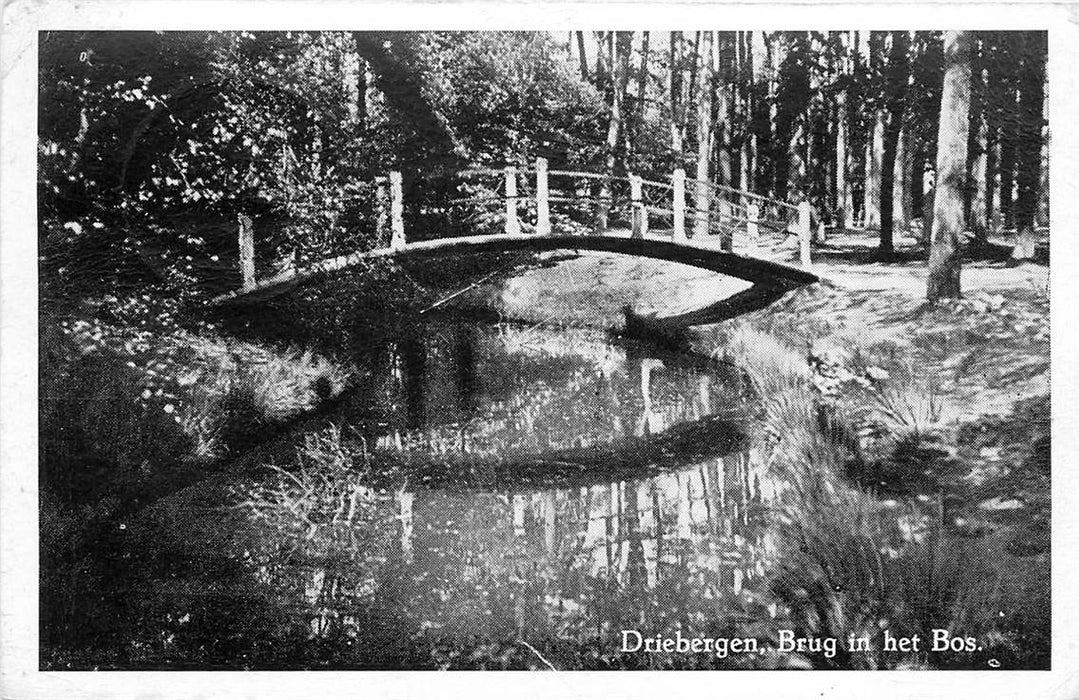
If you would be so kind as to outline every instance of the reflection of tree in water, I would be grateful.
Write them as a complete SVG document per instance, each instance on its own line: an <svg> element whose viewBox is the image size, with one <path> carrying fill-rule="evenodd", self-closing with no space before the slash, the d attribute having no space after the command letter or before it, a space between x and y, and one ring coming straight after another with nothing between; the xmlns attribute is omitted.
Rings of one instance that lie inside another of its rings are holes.
<svg viewBox="0 0 1079 700"><path fill-rule="evenodd" d="M423 631L422 639L466 644L476 639L546 643L598 640L613 652L620 629L709 631L761 583L770 554L759 507L770 494L762 493L746 453L717 458L677 472L642 479L576 488L507 493L405 491L379 501L376 530L391 534L356 551L328 530L307 543L301 557L294 553L259 577L307 621L312 639L342 638L366 649L384 629L370 629L371 610L392 611L402 630ZM332 554L342 544L347 552Z"/></svg>
<svg viewBox="0 0 1079 700"><path fill-rule="evenodd" d="M284 491L255 510L241 537L222 535L225 558L243 562L229 583L214 582L217 604L201 613L202 625L180 629L172 653L197 657L213 629L243 642L245 659L256 666L411 667L469 665L477 648L511 666L526 663L503 659L503 653L530 655L522 641L541 647L573 666L594 666L616 651L622 629L711 633L751 595L772 553L760 518L766 480L744 450L731 452L733 443L693 444L705 454L677 454L680 444L663 440L683 424L707 423L708 415L741 399L714 366L681 364L587 338L565 348L542 336L484 334L483 329L443 328L414 343L374 353L369 395L386 397L374 413L346 415L339 442L358 429L377 468L380 455L406 454L436 462L440 453L532 455L539 465L562 444L624 443L641 468L615 477L603 465L586 479L535 482L507 480L483 488L450 478L433 489L408 470L370 482L354 469L368 465L328 442L307 471L279 474L265 483ZM231 598L240 612L221 614Z"/></svg>
<svg viewBox="0 0 1079 700"><path fill-rule="evenodd" d="M505 326L500 332L463 325L432 323L387 345L378 362L393 367L390 373L374 370L370 384L356 393L362 404L375 397L381 406L378 416L359 415L355 421L368 428L376 421L380 434L372 444L377 449L395 452L400 450L501 460L553 450L611 443L625 436L647 436L712 413L712 408L737 405L740 391L733 375L713 385L711 375L719 376L720 367L709 363L647 356L634 346L613 346L602 337L582 332L557 335Z"/></svg>

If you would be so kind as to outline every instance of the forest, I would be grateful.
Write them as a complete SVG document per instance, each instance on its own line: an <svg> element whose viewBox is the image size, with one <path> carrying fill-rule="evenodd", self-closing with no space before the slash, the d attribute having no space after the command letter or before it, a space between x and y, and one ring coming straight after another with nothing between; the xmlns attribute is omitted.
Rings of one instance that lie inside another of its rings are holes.
<svg viewBox="0 0 1079 700"><path fill-rule="evenodd" d="M928 252L934 216L940 216L933 259L941 271L957 265L959 247L974 249L1005 233L1017 261L1035 256L1036 231L1048 225L1048 124L1046 116L1046 35L1038 32L799 32L577 32L562 33L84 33L50 32L42 35L41 64L39 203L43 232L43 260L76 279L113 274L155 277L186 291L205 283L211 256L225 256L232 237L189 235L190 221L234 223L238 213L256 217L274 246L291 245L310 257L363 245L373 234L373 179L393 169L404 172L410 221L438 208L437 175L468 167L531 163L539 155L559 169L666 175L679 166L698 178L794 203L807 199L823 229L862 230L875 237L882 261L895 254L896 232L910 232ZM958 275L941 273L956 280L931 292L930 297L958 295Z"/></svg>
<svg viewBox="0 0 1079 700"><path fill-rule="evenodd" d="M1047 669L1050 661L1050 419L1048 33L1043 31L45 31L38 34L38 148L40 663L41 669ZM640 180L688 199L684 244L744 265L789 272L797 282L710 316L700 311L753 292L738 274L594 248L497 250L435 258L367 257L335 277L294 279L319 261L392 248L387 221L402 222L409 244L503 232L539 234L539 172L585 181L577 190L551 186L548 235L637 234L639 207L678 230L678 202L641 201ZM617 648L619 629L756 640L761 655L639 655ZM747 256L722 225L754 200L798 216L798 234L783 220L769 233L802 267ZM886 648L885 635L929 638L943 630L966 645L930 653ZM792 632L801 637L867 640L864 648L791 652L778 643ZM217 300L253 289L254 266L261 279L283 279L281 294Z"/></svg>

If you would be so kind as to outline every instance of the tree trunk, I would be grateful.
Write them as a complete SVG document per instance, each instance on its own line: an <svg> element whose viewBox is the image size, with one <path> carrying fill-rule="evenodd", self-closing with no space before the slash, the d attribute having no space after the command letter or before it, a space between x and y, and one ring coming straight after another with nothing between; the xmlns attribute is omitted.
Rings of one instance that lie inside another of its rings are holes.
<svg viewBox="0 0 1079 700"><path fill-rule="evenodd" d="M640 59L636 73L636 97L633 134L636 139L644 128L648 96L650 43L650 35L648 31L643 31L641 39Z"/></svg>
<svg viewBox="0 0 1079 700"><path fill-rule="evenodd" d="M596 88L601 92L605 92L608 86L609 80L609 73L611 69L610 61L613 43L613 32L606 32L598 31L594 33L597 52L594 79Z"/></svg>
<svg viewBox="0 0 1079 700"><path fill-rule="evenodd" d="M624 153L620 145L624 143L622 139L624 99L627 80L629 47L632 41L632 34L628 32L611 32L608 38L609 63L611 84L608 97L609 113L608 129L605 144L605 162L604 174L610 176L618 172L624 171ZM612 203L612 193L609 180L603 179L596 200L597 209L595 226L596 234L606 231L609 211Z"/></svg>
<svg viewBox="0 0 1079 700"><path fill-rule="evenodd" d="M989 135L989 128L985 105L986 76L984 71L972 70L972 120L969 144L972 149L969 156L970 168L970 204L967 224L973 235L973 246L983 247L987 244L989 197L989 184L988 180L990 164L988 139Z"/></svg>
<svg viewBox="0 0 1079 700"><path fill-rule="evenodd" d="M910 224L912 208L912 160L910 130L910 123L905 119L900 130L896 150L893 191L893 218L896 230L906 230Z"/></svg>
<svg viewBox="0 0 1079 700"><path fill-rule="evenodd" d="M684 163L682 128L683 121L682 112L682 33L675 31L670 33L670 52L669 83L671 110L671 119L670 128L672 156L677 167L682 167Z"/></svg>
<svg viewBox="0 0 1079 700"><path fill-rule="evenodd" d="M633 156L636 152L637 144L644 129L648 86L649 32L642 32L639 58L639 62L634 72L635 89L632 105L627 105L627 111L624 133L626 158L630 162L634 162Z"/></svg>
<svg viewBox="0 0 1079 700"><path fill-rule="evenodd" d="M1050 134L1048 118L1049 101L1048 96L1048 75L1046 70L1046 74L1043 86L1043 116L1041 163L1037 210L1035 216L1036 223L1041 226L1049 226L1050 221L1049 198L1050 189L1049 170L1050 146Z"/></svg>
<svg viewBox="0 0 1079 700"><path fill-rule="evenodd" d="M590 76L587 60L586 49L586 45L583 31L577 31L575 32L579 57L579 68L582 81L589 82Z"/></svg>
<svg viewBox="0 0 1079 700"><path fill-rule="evenodd" d="M878 110L875 116L872 131L866 144L865 155L865 183L864 187L863 224L866 229L880 228L881 178L881 165L883 157L883 148L885 123L883 110Z"/></svg>
<svg viewBox="0 0 1079 700"><path fill-rule="evenodd" d="M1015 118L1009 118L1001 129L1000 140L1000 157L998 163L998 176L999 188L998 195L1000 228L1005 229L1011 229L1015 223L1014 213L1015 197L1016 139L1015 128L1010 124Z"/></svg>
<svg viewBox="0 0 1079 700"><path fill-rule="evenodd" d="M989 163L987 167L987 185L988 193L987 202L989 210L988 215L989 226L991 231L999 233L1004 227L1001 190L1002 192L1001 158L1002 154L1001 129L989 132L995 136L989 148Z"/></svg>
<svg viewBox="0 0 1079 700"><path fill-rule="evenodd" d="M930 239L930 246L927 297L931 303L944 298L957 298L961 295L959 239L965 228L963 217L963 194L965 185L970 96L970 33L963 31L947 31L944 35L944 52L945 70L937 144L937 173L933 223Z"/></svg>
<svg viewBox="0 0 1079 700"><path fill-rule="evenodd" d="M717 180L723 185L733 186L732 157L732 135L731 112L733 97L731 88L734 76L734 35L729 32L715 32L713 38L714 43L712 84L713 88L714 112L712 116L713 131L715 135L716 173Z"/></svg>
<svg viewBox="0 0 1079 700"><path fill-rule="evenodd" d="M417 63L415 54L416 48L407 33L382 32L363 32L353 32L358 52L371 67L373 76L377 78L376 85L385 101L401 113L408 116L415 131L431 141L432 152L444 154L442 167L453 168L468 157L467 149L457 137L447 118L427 97L423 89L421 77L414 67Z"/></svg>
<svg viewBox="0 0 1079 700"><path fill-rule="evenodd" d="M356 119L358 128L362 130L366 128L367 124L368 111L367 107L368 79L368 69L366 63L363 58L357 55L358 67L356 79L357 92L356 103Z"/></svg>
<svg viewBox="0 0 1079 700"><path fill-rule="evenodd" d="M696 125L697 153L695 194L694 192L693 235L702 239L708 234L710 226L711 191L708 185L710 181L710 166L714 128L714 113L712 107L712 99L714 90L712 65L713 41L713 32L703 32L698 41L696 61L698 61L697 74L698 83L696 107L697 114Z"/></svg>
<svg viewBox="0 0 1079 700"><path fill-rule="evenodd" d="M1023 32L1021 41L1023 48L1021 52L1019 112L1017 147L1017 173L1018 195L1015 207L1015 220L1017 231L1017 241L1011 257L1016 260L1027 260L1034 257L1036 241L1034 231L1034 220L1037 207L1042 151L1045 57L1045 32Z"/></svg>
<svg viewBox="0 0 1079 700"><path fill-rule="evenodd" d="M835 165L837 206L836 223L847 229L853 228L853 208L852 195L848 178L848 166L849 158L848 151L849 125L847 99L847 94L845 90L837 94L836 113L836 160Z"/></svg>
<svg viewBox="0 0 1079 700"><path fill-rule="evenodd" d="M893 214L895 174L899 138L902 127L905 100L908 81L907 54L909 44L907 31L894 31L892 35L892 43L887 70L886 97L887 119L883 134L882 153L880 176L881 187L880 198L880 252L884 255L891 255L894 251L894 221Z"/></svg>

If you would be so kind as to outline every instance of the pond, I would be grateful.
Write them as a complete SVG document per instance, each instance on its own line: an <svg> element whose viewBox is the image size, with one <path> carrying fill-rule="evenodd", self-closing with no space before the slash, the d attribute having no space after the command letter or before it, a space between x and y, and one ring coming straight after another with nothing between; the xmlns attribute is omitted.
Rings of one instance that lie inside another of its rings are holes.
<svg viewBox="0 0 1079 700"><path fill-rule="evenodd" d="M665 352L592 330L531 327L441 319L412 324L388 341L373 340L354 350L363 378L336 411L297 440L298 465L228 482L226 505L175 513L169 536L154 543L160 555L132 592L168 632L132 640L133 654L153 666L459 668L602 667L652 663L646 656L621 653L622 630L713 637L731 629L738 616L775 616L775 608L758 598L774 554L764 510L778 489L755 459L749 436L752 398L738 369L711 359Z"/></svg>

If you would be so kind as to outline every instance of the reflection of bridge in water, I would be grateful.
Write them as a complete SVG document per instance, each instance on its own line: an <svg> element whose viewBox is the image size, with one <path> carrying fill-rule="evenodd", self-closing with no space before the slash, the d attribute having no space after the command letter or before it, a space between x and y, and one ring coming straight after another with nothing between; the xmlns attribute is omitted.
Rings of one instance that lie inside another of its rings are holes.
<svg viewBox="0 0 1079 700"><path fill-rule="evenodd" d="M453 190L466 192L465 196L448 198L434 208L444 212L460 206L469 206L481 234L414 241L405 240L403 182L400 172L379 180L378 233L389 245L372 250L354 252L314 262L300 270L290 263L279 273L263 279L256 279L254 232L249 220L241 223L239 244L242 288L216 297L213 304L256 303L303 285L339 276L374 258L417 260L465 254L522 251L589 250L653 258L695 266L751 282L753 287L728 300L724 308L736 308L770 300L794 286L817 281L810 268L810 211L807 202L794 205L713 183L686 178L683 170L676 170L669 182L586 172L550 170L540 157L533 169L476 169L457 173Z"/></svg>
<svg viewBox="0 0 1079 700"><path fill-rule="evenodd" d="M528 636L565 634L569 625L586 624L591 630L613 628L624 618L649 624L660 611L703 611L710 615L761 583L773 551L764 511L778 489L744 445L707 444L704 454L669 455L666 464L635 464L636 475L611 477L604 461L574 477L535 481L474 478L424 480L424 462L463 464L489 464L508 469L535 462L551 469L551 454L587 456L589 447L601 450L603 459L657 440L687 424L706 423L718 414L733 414L742 397L737 375L717 365L677 357L657 358L635 349L590 340L586 334L536 335L526 328L502 327L497 333L466 325L441 324L388 344L374 354L391 368L367 391L386 398L375 427L366 428L374 460L416 455L407 483L378 506L382 544L369 565L328 568L324 562L304 568L305 594L318 634L356 624L346 610L356 602L351 591L389 589L408 601L409 613L459 634Z"/></svg>

